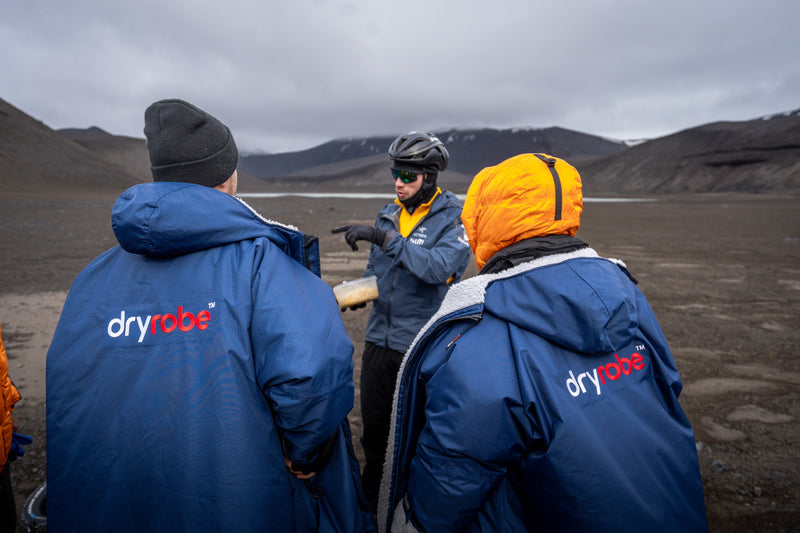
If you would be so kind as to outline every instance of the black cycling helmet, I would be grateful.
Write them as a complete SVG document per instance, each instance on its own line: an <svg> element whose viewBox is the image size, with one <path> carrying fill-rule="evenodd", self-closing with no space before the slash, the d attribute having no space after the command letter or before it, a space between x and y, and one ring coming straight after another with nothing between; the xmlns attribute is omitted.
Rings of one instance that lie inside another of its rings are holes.
<svg viewBox="0 0 800 533"><path fill-rule="evenodd" d="M446 170L449 158L449 154L444 145L436 136L431 133L413 131L396 138L389 147L389 157L398 166L407 165L424 168L434 172Z"/></svg>

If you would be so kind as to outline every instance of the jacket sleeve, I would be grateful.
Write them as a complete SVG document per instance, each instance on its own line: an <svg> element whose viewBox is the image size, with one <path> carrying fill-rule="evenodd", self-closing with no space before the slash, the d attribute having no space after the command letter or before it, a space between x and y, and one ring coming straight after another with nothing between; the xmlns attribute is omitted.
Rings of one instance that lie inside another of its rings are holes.
<svg viewBox="0 0 800 533"><path fill-rule="evenodd" d="M467 333L455 344L451 354L444 363L433 368L426 363L420 373L426 389L425 424L419 437L410 468L408 491L412 519L426 531L460 531L470 524L506 474L506 466L519 460L525 452L527 436L536 433L525 413L514 379L509 378L515 371L512 358L506 355L506 349L497 346L497 337L474 339ZM444 352L447 339L442 339L442 344L432 345L428 351Z"/></svg>
<svg viewBox="0 0 800 533"><path fill-rule="evenodd" d="M466 268L471 252L464 227L460 219L460 209L450 209L443 215L447 218L443 222L444 226L437 239L430 248L414 243L412 239L404 237L398 233L386 244L384 251L394 262L426 283L437 285L445 284L453 277L460 277Z"/></svg>
<svg viewBox="0 0 800 533"><path fill-rule="evenodd" d="M370 251L368 261L363 276L365 277L375 275L373 263L374 246L370 246Z"/></svg>
<svg viewBox="0 0 800 533"><path fill-rule="evenodd" d="M270 405L283 440L285 455L294 462L306 464L315 460L316 451L336 430L353 406L354 397L352 347L331 289L326 283L273 247L271 252L262 262L254 281L251 332L256 378Z"/></svg>

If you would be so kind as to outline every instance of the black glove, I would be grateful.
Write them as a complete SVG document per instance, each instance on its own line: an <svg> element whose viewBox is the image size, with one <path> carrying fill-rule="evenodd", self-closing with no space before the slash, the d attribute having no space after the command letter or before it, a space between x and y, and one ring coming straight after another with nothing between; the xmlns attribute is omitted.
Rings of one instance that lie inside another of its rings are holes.
<svg viewBox="0 0 800 533"><path fill-rule="evenodd" d="M372 226L363 225L357 224L358 225L343 226L332 229L330 233L338 233L345 232L345 240L351 247L353 251L358 251L357 241L369 241L382 247L386 236L386 231Z"/></svg>

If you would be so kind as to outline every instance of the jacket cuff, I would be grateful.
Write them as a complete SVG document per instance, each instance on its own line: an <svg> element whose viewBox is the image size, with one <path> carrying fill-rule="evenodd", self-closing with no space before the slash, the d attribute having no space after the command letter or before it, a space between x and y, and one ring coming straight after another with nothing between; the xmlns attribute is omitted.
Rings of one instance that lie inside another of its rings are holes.
<svg viewBox="0 0 800 533"><path fill-rule="evenodd" d="M395 236L399 235L399 233L395 230L390 230L386 231L385 236L383 242L380 246L381 251L385 251L385 250L389 243Z"/></svg>
<svg viewBox="0 0 800 533"><path fill-rule="evenodd" d="M292 469L307 474L313 472L318 473L323 469L330 459L337 441L338 429L315 451L315 458L307 463L300 463L292 461Z"/></svg>

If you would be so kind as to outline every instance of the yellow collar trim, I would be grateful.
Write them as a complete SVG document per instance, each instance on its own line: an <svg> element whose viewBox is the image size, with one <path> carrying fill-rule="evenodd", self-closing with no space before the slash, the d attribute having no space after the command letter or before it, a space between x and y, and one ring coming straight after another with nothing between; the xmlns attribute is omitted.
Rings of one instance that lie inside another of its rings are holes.
<svg viewBox="0 0 800 533"><path fill-rule="evenodd" d="M402 207L398 221L399 227L399 231L403 237L408 237L416 226L428 213L433 202L442 191L438 186L436 192L429 201L417 207L413 214L409 213L403 204L396 197L394 202Z"/></svg>

